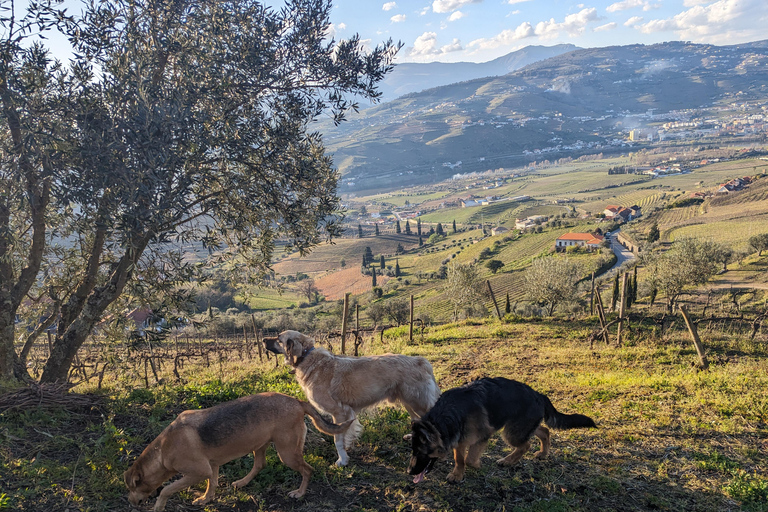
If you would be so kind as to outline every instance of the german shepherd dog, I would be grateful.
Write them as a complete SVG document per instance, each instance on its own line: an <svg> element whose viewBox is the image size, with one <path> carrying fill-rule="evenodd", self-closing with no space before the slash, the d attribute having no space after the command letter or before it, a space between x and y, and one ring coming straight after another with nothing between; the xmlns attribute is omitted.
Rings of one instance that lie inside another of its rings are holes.
<svg viewBox="0 0 768 512"><path fill-rule="evenodd" d="M163 482L180 472L183 477L167 485L160 493L154 506L154 512L163 512L169 495L205 480L208 484L205 494L193 502L197 505L205 504L213 499L218 482L218 471L220 465L253 452L254 466L246 476L232 484L236 489L247 485L266 464L266 452L270 442L274 444L280 458L284 463L302 475L300 487L288 494L293 498L299 498L305 494L312 471L302 456L307 428L303 416L308 415L317 429L332 436L346 431L352 421L339 425L328 422L308 403L280 393L264 393L244 397L206 409L184 411L149 444L134 463L124 474L124 481L129 491L128 500L134 506L153 495Z"/></svg>
<svg viewBox="0 0 768 512"><path fill-rule="evenodd" d="M356 419L348 431L334 436L335 444L339 457L335 464L345 466L349 460L347 452L359 434L362 427L355 417L364 409L385 402L402 404L413 419L421 418L435 403L440 395L440 390L435 380L431 364L422 357L390 354L362 357L352 357L335 355L320 347L316 347L313 339L297 331L288 330L281 333L275 338L265 338L266 348L274 353L285 355L286 362L295 369L297 380L310 403L319 409L331 415L336 423Z"/></svg>
<svg viewBox="0 0 768 512"><path fill-rule="evenodd" d="M463 480L466 464L480 468L480 458L492 434L503 428L502 437L514 450L507 456L497 461L500 465L511 466L520 460L529 448L533 434L541 440L541 449L534 456L538 459L546 457L550 449L549 430L540 424L544 420L549 427L556 429L596 428L594 421L585 415L577 414L568 415L559 413L545 395L537 392L527 385L516 381L500 377L479 379L463 386L445 391L434 406L424 417L412 423L412 455L408 469L409 475L414 475L413 483L419 483L432 468L438 459L447 458L452 450L456 465L447 478L449 482L457 483Z"/></svg>

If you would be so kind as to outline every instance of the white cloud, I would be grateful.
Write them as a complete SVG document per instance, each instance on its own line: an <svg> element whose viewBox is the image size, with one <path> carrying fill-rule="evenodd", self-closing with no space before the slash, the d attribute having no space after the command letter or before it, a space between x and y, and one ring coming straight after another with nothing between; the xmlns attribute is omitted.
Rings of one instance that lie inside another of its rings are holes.
<svg viewBox="0 0 768 512"><path fill-rule="evenodd" d="M409 55L413 57L424 56L434 56L452 52L460 51L464 49L459 39L455 38L453 40L450 44L442 46L438 48L437 41L437 34L434 32L425 32L416 39Z"/></svg>
<svg viewBox="0 0 768 512"><path fill-rule="evenodd" d="M624 26L630 27L635 26L643 22L643 17L639 16L634 16L630 18L625 22L624 21Z"/></svg>
<svg viewBox="0 0 768 512"><path fill-rule="evenodd" d="M388 2L383 4L382 8L384 11L388 11L397 8L397 3L393 1L394 2Z"/></svg>
<svg viewBox="0 0 768 512"><path fill-rule="evenodd" d="M684 0L683 3L684 7L693 7L693 6L705 4L710 2L712 0Z"/></svg>
<svg viewBox="0 0 768 512"><path fill-rule="evenodd" d="M426 6L428 7L424 7L419 13L420 16L423 16L427 14L430 10L430 6Z"/></svg>
<svg viewBox="0 0 768 512"><path fill-rule="evenodd" d="M406 19L406 15L402 14L397 14L399 15L395 15L390 18L391 22L394 23L404 22Z"/></svg>
<svg viewBox="0 0 768 512"><path fill-rule="evenodd" d="M630 9L644 6L647 2L644 0L622 0L624 1L617 2L610 5L606 8L606 12L616 12Z"/></svg>
<svg viewBox="0 0 768 512"><path fill-rule="evenodd" d="M611 22L597 27L592 30L595 32L599 32L611 30L615 29L618 26L616 22Z"/></svg>
<svg viewBox="0 0 768 512"><path fill-rule="evenodd" d="M422 35L418 36L414 43L413 48L410 53L411 56L430 55L436 53L437 39L437 34L434 32L424 32Z"/></svg>
<svg viewBox="0 0 768 512"><path fill-rule="evenodd" d="M342 23L336 24L330 23L326 32L326 37L335 39L338 32L346 29L346 24Z"/></svg>
<svg viewBox="0 0 768 512"><path fill-rule="evenodd" d="M516 10L514 10L507 14L505 17L507 17L515 15L520 14L521 11L518 9Z"/></svg>
<svg viewBox="0 0 768 512"><path fill-rule="evenodd" d="M723 44L747 41L765 37L763 28L768 20L768 4L763 0L719 0L706 6L696 5L670 18L651 20L637 28L644 33L651 33L665 31L674 31L679 39L716 44Z"/></svg>
<svg viewBox="0 0 768 512"><path fill-rule="evenodd" d="M537 23L535 27L529 22L523 22L514 29L507 29L492 38L482 38L471 41L467 46L476 48L480 50L494 49L503 46L509 46L520 40L537 36L543 40L556 38L562 30L573 36L577 36L583 33L588 23L599 19L596 8L586 8L577 13L567 15L563 22L556 22L554 18Z"/></svg>
<svg viewBox="0 0 768 512"><path fill-rule="evenodd" d="M468 4L475 3L481 3L483 0L434 0L432 4L432 10L437 13L445 13L454 11Z"/></svg>
<svg viewBox="0 0 768 512"><path fill-rule="evenodd" d="M455 21L460 19L464 17L466 15L460 11L459 12L458 10L454 12L449 16L448 21Z"/></svg>
<svg viewBox="0 0 768 512"><path fill-rule="evenodd" d="M507 29L492 38L487 38L477 39L469 43L467 47L476 47L479 49L492 49L510 45L519 40L535 36L534 27L528 22L524 22L513 30Z"/></svg>
<svg viewBox="0 0 768 512"><path fill-rule="evenodd" d="M577 13L567 15L562 23L556 23L553 17L548 21L539 22L536 26L534 33L542 39L553 39L557 37L561 31L565 31L571 36L577 36L583 33L588 23L598 19L597 11L594 7L581 10Z"/></svg>
<svg viewBox="0 0 768 512"><path fill-rule="evenodd" d="M459 39L454 38L451 44L442 46L440 49L440 53L446 53L464 50L462 46Z"/></svg>
<svg viewBox="0 0 768 512"><path fill-rule="evenodd" d="M526 2L531 0L507 0L506 4L513 5Z"/></svg>

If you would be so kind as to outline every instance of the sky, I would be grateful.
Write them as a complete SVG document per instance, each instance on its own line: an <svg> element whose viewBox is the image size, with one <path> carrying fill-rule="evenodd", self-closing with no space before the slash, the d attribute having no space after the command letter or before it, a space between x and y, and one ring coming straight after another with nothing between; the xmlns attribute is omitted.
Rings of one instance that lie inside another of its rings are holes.
<svg viewBox="0 0 768 512"><path fill-rule="evenodd" d="M485 62L530 45L550 46L568 42L583 48L642 43L649 44L675 40L724 45L768 39L768 0L623 0L617 1L510 0L334 0L331 33L336 39L346 39L356 33L372 46L391 38L404 44L395 62Z"/></svg>

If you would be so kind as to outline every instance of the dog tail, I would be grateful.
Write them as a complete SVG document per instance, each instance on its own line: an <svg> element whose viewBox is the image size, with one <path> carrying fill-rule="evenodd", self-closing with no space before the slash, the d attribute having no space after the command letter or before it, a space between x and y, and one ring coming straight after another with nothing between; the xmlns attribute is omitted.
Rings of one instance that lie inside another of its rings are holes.
<svg viewBox="0 0 768 512"><path fill-rule="evenodd" d="M544 420L547 425L554 429L592 428L597 428L595 422L588 416L580 414L563 414L557 411L549 399L549 398L542 394L541 396L544 400L545 412Z"/></svg>
<svg viewBox="0 0 768 512"><path fill-rule="evenodd" d="M344 433L356 419L349 420L339 425L331 422L326 419L308 402L300 401L305 414L310 417L311 421L317 429L326 434L332 435Z"/></svg>

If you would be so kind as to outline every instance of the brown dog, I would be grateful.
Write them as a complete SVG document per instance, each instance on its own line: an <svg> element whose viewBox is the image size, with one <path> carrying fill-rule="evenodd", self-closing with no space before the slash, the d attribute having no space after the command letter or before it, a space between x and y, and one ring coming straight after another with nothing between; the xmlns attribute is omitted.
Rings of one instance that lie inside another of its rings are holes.
<svg viewBox="0 0 768 512"><path fill-rule="evenodd" d="M305 494L313 469L303 459L303 449L307 430L303 417L308 414L317 429L329 435L343 434L352 422L338 426L325 420L310 404L279 393L264 393L244 397L206 409L184 411L153 441L148 445L136 461L124 474L124 480L129 492L128 500L133 506L146 499L167 480L179 472L184 476L162 489L153 508L155 512L163 511L169 495L208 479L206 493L192 503L200 505L207 503L213 498L218 482L218 470L220 465L253 452L255 466L246 476L231 485L237 488L247 485L266 464L266 451L269 443L273 441L281 461L303 475L300 488L289 493L289 497L300 498Z"/></svg>
<svg viewBox="0 0 768 512"><path fill-rule="evenodd" d="M335 421L339 423L354 419L361 410L382 402L401 403L415 420L427 413L440 396L440 391L434 377L431 364L422 357L389 354L365 357L350 357L334 355L322 348L316 348L313 339L296 331L283 331L277 338L265 338L267 349L275 353L284 354L289 365L295 368L297 379L309 401L317 408L332 415ZM334 436L335 444L339 457L335 464L342 466L348 464L348 455L346 451L360 433L361 425L356 421L348 431Z"/></svg>

